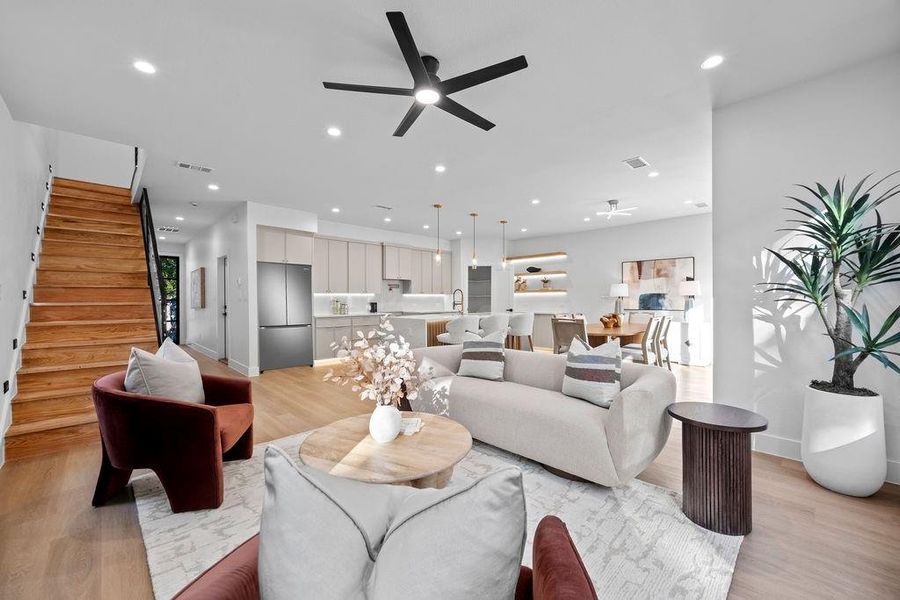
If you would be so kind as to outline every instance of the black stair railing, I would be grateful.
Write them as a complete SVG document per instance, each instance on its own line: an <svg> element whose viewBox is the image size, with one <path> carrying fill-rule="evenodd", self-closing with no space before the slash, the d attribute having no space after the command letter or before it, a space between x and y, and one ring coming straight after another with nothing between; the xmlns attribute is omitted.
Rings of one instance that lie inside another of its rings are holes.
<svg viewBox="0 0 900 600"><path fill-rule="evenodd" d="M164 337L164 313L162 287L162 268L157 243L148 193L146 188L143 187L139 204L141 225L145 255L147 264L148 282L151 294L156 334L158 344L162 344Z"/></svg>

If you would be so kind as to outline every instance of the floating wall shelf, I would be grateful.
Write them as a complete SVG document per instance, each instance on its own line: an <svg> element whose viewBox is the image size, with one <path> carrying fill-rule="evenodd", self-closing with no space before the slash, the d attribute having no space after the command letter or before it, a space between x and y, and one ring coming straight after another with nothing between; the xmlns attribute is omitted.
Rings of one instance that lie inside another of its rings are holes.
<svg viewBox="0 0 900 600"><path fill-rule="evenodd" d="M558 277L567 275L567 271L542 271L534 273L524 272L519 272L515 273L516 277L530 278L549 277Z"/></svg>
<svg viewBox="0 0 900 600"><path fill-rule="evenodd" d="M507 262L521 262L532 261L530 262L544 261L563 260L567 259L567 253L560 251L554 252L517 256L507 256Z"/></svg>
<svg viewBox="0 0 900 600"><path fill-rule="evenodd" d="M523 290L515 292L515 294L530 294L551 293L564 294L568 291L564 289L546 289L542 288L540 289L535 289Z"/></svg>

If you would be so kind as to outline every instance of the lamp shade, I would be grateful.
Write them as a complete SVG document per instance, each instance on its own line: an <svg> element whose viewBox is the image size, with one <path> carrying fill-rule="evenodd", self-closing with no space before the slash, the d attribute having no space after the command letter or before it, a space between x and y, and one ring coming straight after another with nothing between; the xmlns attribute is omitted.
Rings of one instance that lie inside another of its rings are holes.
<svg viewBox="0 0 900 600"><path fill-rule="evenodd" d="M687 280L679 283L679 295L684 296L701 296L701 287L698 281L692 280Z"/></svg>
<svg viewBox="0 0 900 600"><path fill-rule="evenodd" d="M624 283L615 283L610 286L609 297L629 297L629 291L628 284Z"/></svg>

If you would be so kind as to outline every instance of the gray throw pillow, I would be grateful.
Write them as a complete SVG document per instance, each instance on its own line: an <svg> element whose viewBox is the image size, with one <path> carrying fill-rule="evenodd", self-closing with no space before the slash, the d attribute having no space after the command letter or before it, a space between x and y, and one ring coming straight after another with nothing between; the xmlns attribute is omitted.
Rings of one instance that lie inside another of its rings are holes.
<svg viewBox="0 0 900 600"><path fill-rule="evenodd" d="M457 374L461 376L473 377L495 381L502 381L504 372L505 360L504 352L506 336L506 330L490 334L477 341L464 341L460 364Z"/></svg>
<svg viewBox="0 0 900 600"><path fill-rule="evenodd" d="M155 354L136 348L132 348L126 373L124 385L128 392L196 403L204 403L205 399L201 374L196 360L167 338Z"/></svg>
<svg viewBox="0 0 900 600"><path fill-rule="evenodd" d="M265 497L261 520L258 566L261 600L293 600L300 597L321 600L418 600L425 599L513 598L525 542L526 518L521 472L515 468L502 469L465 485L453 485L441 490L370 484L332 476L294 462L283 450L268 445L265 455Z"/></svg>
<svg viewBox="0 0 900 600"><path fill-rule="evenodd" d="M593 349L578 337L574 337L567 354L565 375L563 380L562 393L569 396L585 400L603 407L609 407L620 391L622 355L618 338Z"/></svg>

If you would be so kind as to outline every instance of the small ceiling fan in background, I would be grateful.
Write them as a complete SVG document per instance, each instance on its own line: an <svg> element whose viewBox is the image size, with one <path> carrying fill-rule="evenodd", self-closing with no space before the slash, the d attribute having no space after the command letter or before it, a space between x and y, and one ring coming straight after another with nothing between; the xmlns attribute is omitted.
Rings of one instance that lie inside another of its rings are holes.
<svg viewBox="0 0 900 600"><path fill-rule="evenodd" d="M393 135L398 137L403 136L428 105L433 105L484 130L490 130L494 124L448 97L449 95L526 68L527 64L525 57L521 56L442 81L436 74L440 65L438 59L429 55L420 55L405 18L402 12L386 12L387 17L413 79L414 88L401 88L329 82L323 82L324 87L328 89L415 97L415 100Z"/></svg>
<svg viewBox="0 0 900 600"><path fill-rule="evenodd" d="M607 200L608 206L607 211L599 211L595 214L598 216L605 216L607 220L611 220L613 217L622 216L631 216L631 211L637 210L638 207L622 208L618 208L619 200Z"/></svg>

